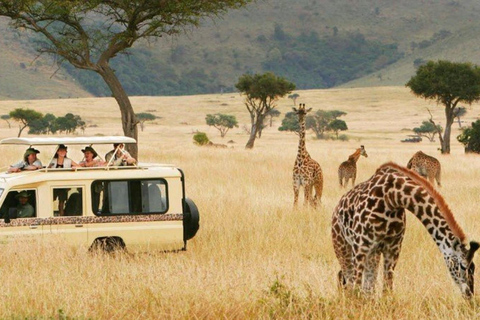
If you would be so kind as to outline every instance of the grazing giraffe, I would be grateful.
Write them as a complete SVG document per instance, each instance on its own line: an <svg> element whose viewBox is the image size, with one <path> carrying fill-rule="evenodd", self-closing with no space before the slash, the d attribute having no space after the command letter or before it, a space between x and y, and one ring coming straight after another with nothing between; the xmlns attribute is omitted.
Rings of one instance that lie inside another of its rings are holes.
<svg viewBox="0 0 480 320"><path fill-rule="evenodd" d="M414 170L422 176L428 179L430 183L434 184L434 179L436 179L438 186L441 187L441 166L439 161L435 158L426 154L421 151L417 151L412 157L407 164L407 168Z"/></svg>
<svg viewBox="0 0 480 320"><path fill-rule="evenodd" d="M298 115L300 129L299 130L299 142L297 158L296 159L293 170L294 207L298 204L298 199L300 186L303 186L304 190L304 204L310 204L315 207L321 199L323 188L323 176L321 167L316 161L312 159L306 149L305 140L305 120L306 114L312 109L305 110L305 104L300 104L298 110L293 108L294 112ZM313 189L315 189L315 196L312 198Z"/></svg>
<svg viewBox="0 0 480 320"><path fill-rule="evenodd" d="M454 281L459 287L464 296L470 298L474 292L474 265L472 261L474 253L479 247L479 243L471 241L468 247L464 233L457 223L451 211L445 201L432 185L415 172L391 162L382 165L370 179L354 187L341 198L333 213L332 226L332 237L335 253L340 263L341 269L338 275L339 283L346 288L358 288L367 293L373 293L375 285L380 257L383 253L383 261L384 292L393 288L393 275L399 256L406 225L405 209L412 212L423 224L444 256L444 260Z"/></svg>
<svg viewBox="0 0 480 320"><path fill-rule="evenodd" d="M338 171L339 181L341 187L347 187L348 181L352 178L352 188L355 184L357 169L356 164L360 156L368 157L365 149L363 145L356 150L353 154L349 156L348 160L344 161L339 167ZM344 182L343 184L343 180L345 180Z"/></svg>

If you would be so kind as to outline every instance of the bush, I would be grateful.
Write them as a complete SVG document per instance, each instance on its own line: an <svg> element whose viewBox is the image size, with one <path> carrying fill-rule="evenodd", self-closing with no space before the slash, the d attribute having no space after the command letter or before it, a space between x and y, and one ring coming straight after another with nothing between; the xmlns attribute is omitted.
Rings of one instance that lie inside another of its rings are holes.
<svg viewBox="0 0 480 320"><path fill-rule="evenodd" d="M343 141L348 141L349 139L347 135L343 134L341 134L340 136L339 134L338 140Z"/></svg>
<svg viewBox="0 0 480 320"><path fill-rule="evenodd" d="M472 123L472 126L468 128L465 128L462 133L458 136L457 135L457 140L465 146L465 152L469 152L480 153L480 120L475 121L477 122Z"/></svg>
<svg viewBox="0 0 480 320"><path fill-rule="evenodd" d="M209 138L207 137L206 133L202 132L197 132L193 137L194 143L201 146L205 145L209 142Z"/></svg>

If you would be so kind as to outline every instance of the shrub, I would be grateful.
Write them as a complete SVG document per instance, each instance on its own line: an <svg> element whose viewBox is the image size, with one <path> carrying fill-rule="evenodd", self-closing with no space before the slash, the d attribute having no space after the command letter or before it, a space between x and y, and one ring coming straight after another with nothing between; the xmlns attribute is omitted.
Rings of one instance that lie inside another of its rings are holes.
<svg viewBox="0 0 480 320"><path fill-rule="evenodd" d="M209 142L209 138L207 137L206 133L202 132L197 132L193 137L194 143L201 146L205 145Z"/></svg>

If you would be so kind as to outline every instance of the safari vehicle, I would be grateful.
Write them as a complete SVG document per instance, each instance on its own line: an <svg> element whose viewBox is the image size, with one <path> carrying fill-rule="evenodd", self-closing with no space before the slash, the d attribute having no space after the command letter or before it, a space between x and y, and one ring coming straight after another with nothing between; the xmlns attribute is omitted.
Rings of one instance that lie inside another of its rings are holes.
<svg viewBox="0 0 480 320"><path fill-rule="evenodd" d="M164 250L173 250L186 249L187 241L194 237L199 227L199 213L195 203L185 196L185 178L182 170L170 164L140 164L133 166L114 166L60 169L44 167L40 170L0 174L0 242L18 238L60 236L73 245L111 250L116 247L158 248ZM135 139L121 136L99 137L47 138L10 138L1 140L0 145L23 145L40 148L41 146L65 144L69 147L78 146L121 143L122 144L135 143ZM28 202L34 207L34 217L24 218L17 218L16 209L18 205L20 192L28 194ZM59 194L64 194L65 203L61 204ZM63 216L60 215L59 205L64 205Z"/></svg>

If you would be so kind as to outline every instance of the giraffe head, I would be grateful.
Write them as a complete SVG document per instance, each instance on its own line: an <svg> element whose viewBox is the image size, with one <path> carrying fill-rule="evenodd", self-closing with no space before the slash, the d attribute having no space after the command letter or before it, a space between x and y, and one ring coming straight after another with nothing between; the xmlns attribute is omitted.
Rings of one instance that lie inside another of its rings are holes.
<svg viewBox="0 0 480 320"><path fill-rule="evenodd" d="M299 107L297 110L295 107L292 108L297 115L301 115L304 116L309 112L313 109L312 108L306 109L305 108L305 104L301 104L300 102Z"/></svg>
<svg viewBox="0 0 480 320"><path fill-rule="evenodd" d="M367 154L365 149L363 145L361 145L360 151L360 155L362 155L366 157L368 157L368 154Z"/></svg>
<svg viewBox="0 0 480 320"><path fill-rule="evenodd" d="M471 298L474 293L474 277L475 265L473 262L473 258L475 253L480 246L480 244L474 241L470 242L469 249L466 244L462 244L458 239L456 239L452 248L453 250L449 254L444 256L451 275L456 284L459 286L462 293L465 298Z"/></svg>

